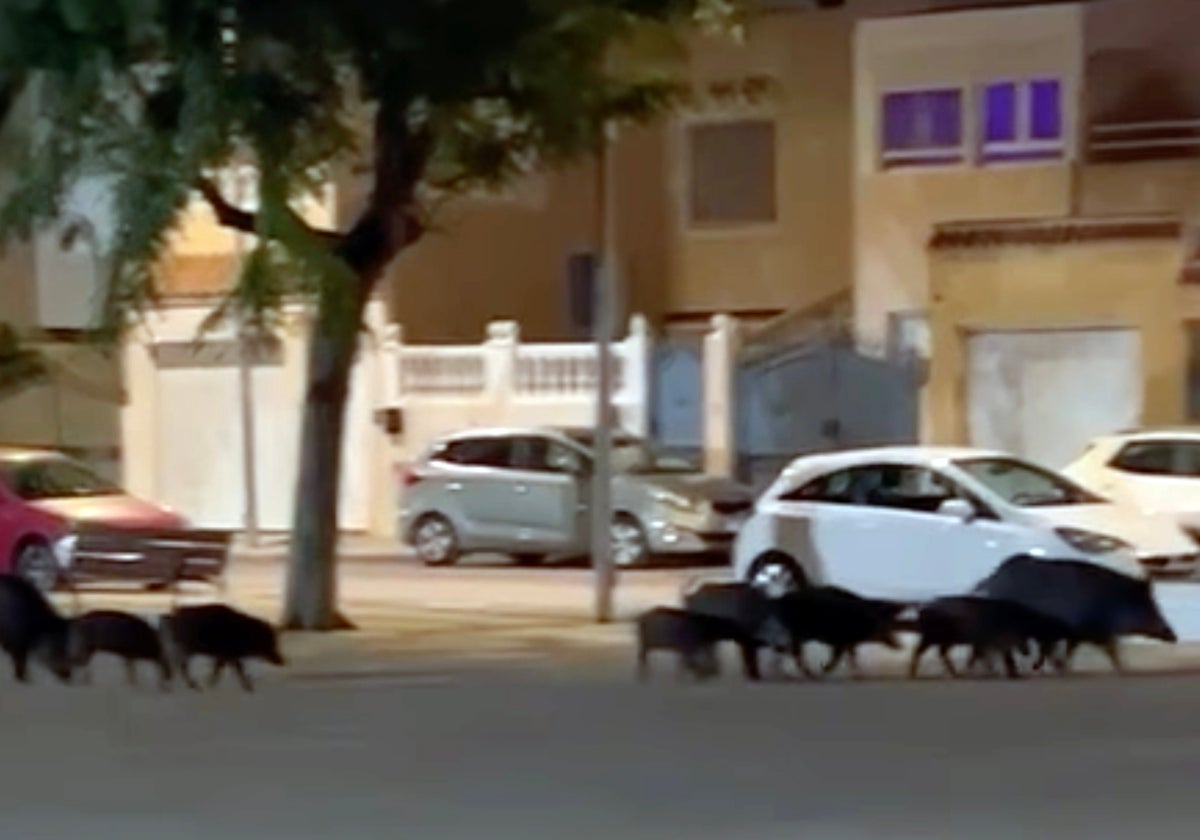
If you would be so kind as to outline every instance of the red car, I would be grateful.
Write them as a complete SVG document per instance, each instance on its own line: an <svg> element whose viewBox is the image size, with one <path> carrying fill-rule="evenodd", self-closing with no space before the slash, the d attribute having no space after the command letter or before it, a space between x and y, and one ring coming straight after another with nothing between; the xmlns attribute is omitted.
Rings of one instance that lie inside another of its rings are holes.
<svg viewBox="0 0 1200 840"><path fill-rule="evenodd" d="M168 508L133 497L80 462L53 451L0 447L0 571L20 574L43 588L52 588L60 581L62 568L74 562L74 542L63 539L81 526L96 526L113 531L177 531L189 527L184 518ZM138 563L123 563L129 571ZM121 573L120 577L140 576Z"/></svg>

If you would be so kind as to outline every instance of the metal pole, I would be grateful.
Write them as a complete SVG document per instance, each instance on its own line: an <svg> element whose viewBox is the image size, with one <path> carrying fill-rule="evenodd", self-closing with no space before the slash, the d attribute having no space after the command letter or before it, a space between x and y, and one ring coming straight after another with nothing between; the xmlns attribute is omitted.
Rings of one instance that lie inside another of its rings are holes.
<svg viewBox="0 0 1200 840"><path fill-rule="evenodd" d="M242 433L243 478L245 497L244 522L245 537L249 547L257 547L259 540L256 469L255 424L252 377L254 345L243 307L238 307L238 334L241 423ZM244 263L245 251L245 238L243 234L235 233L239 271ZM236 201L244 206L244 180L240 173L236 176L237 192Z"/></svg>
<svg viewBox="0 0 1200 840"><path fill-rule="evenodd" d="M614 330L614 291L615 261L613 257L614 229L609 132L605 125L605 133L597 162L597 196L600 221L600 261L594 285L594 329L598 363L591 521L591 552L595 577L595 616L599 623L612 621L615 574L610 534L612 515L611 493L612 419L612 368L611 343Z"/></svg>

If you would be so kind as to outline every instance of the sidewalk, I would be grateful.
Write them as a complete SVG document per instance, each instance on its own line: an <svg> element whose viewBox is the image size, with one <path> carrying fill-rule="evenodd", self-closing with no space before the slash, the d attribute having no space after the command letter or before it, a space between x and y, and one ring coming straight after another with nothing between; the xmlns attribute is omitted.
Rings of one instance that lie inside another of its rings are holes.
<svg viewBox="0 0 1200 840"><path fill-rule="evenodd" d="M547 666L561 669L626 670L632 673L635 653L634 628L629 621L601 625L584 619L547 617L541 618L414 608L390 614L384 621L374 616L363 622L357 632L328 634L288 634L283 641L296 676L312 678L394 673L404 665L504 663ZM1129 675L1200 674L1200 641L1169 645L1131 640L1123 644L1122 656ZM874 646L864 647L859 656L865 678L906 679L911 649L906 643L904 650L894 651ZM1076 675L1112 675L1111 665L1099 652L1085 647L1076 654L1073 670ZM933 651L922 660L921 675L925 680L946 678ZM740 667L732 651L723 654L725 676L740 674ZM823 663L826 654L818 644L808 650L813 667ZM665 675L675 670L666 655L657 669ZM849 673L841 669L832 679L846 679Z"/></svg>
<svg viewBox="0 0 1200 840"><path fill-rule="evenodd" d="M345 534L340 537L336 553L340 559L361 562L396 562L408 554L408 549L394 539L358 534ZM239 533L234 535L230 545L230 562L237 564L267 562L281 562L287 559L289 548L289 540L286 534L264 534L259 536L257 545L249 546L245 534Z"/></svg>

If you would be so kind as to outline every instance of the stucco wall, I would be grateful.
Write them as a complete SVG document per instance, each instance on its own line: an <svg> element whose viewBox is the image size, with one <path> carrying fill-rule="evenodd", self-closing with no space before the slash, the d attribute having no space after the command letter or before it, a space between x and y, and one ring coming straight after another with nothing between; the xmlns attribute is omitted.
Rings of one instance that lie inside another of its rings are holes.
<svg viewBox="0 0 1200 840"><path fill-rule="evenodd" d="M972 11L866 21L858 26L855 54L855 200L854 235L856 328L861 342L869 348L882 348L886 342L889 311L925 309L929 299L929 265L925 246L933 226L946 221L1051 217L1067 214L1071 200L1071 158L1078 134L1078 99L1083 71L1083 28L1080 8L1072 3L1052 6ZM985 82L1042 75L1062 79L1066 159L1045 164L1014 164L980 167L969 159L974 140L975 91ZM958 166L881 171L878 163L880 127L878 121L880 96L889 89L937 87L950 84L965 88L968 162Z"/></svg>
<svg viewBox="0 0 1200 840"><path fill-rule="evenodd" d="M1149 424L1180 423L1184 413L1186 346L1182 318L1185 295L1178 284L1182 255L1180 244L1175 239L1067 245L1052 247L1014 246L932 252L932 283L931 330L933 346L929 385L930 439L940 443L966 443L965 375L967 335L972 331L1126 326L1140 329L1144 375L1143 422Z"/></svg>

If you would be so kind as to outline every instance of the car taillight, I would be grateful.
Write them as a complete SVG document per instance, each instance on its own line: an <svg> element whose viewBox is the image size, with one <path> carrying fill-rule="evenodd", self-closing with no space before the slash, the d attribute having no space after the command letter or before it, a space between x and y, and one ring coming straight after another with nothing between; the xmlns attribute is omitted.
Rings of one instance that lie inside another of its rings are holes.
<svg viewBox="0 0 1200 840"><path fill-rule="evenodd" d="M424 478L415 468L409 467L403 470L402 475L402 482L403 486L408 487L414 486Z"/></svg>

